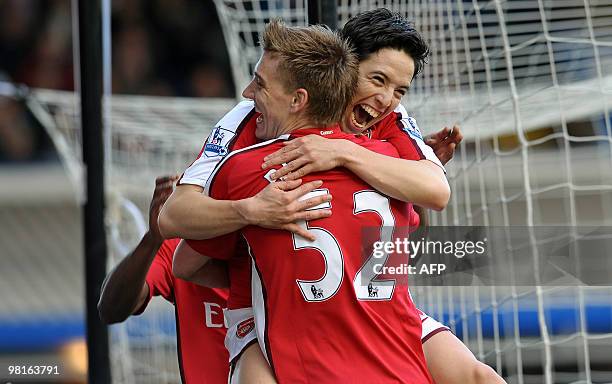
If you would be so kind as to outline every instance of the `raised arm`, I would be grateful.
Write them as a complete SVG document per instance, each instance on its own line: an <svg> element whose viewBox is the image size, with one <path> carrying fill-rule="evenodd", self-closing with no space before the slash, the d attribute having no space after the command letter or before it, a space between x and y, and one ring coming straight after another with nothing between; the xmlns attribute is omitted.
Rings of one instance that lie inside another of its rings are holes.
<svg viewBox="0 0 612 384"><path fill-rule="evenodd" d="M107 276L102 286L102 290L98 305L98 309L101 320L106 323L113 323L122 322L141 307L149 294L149 288L145 281L149 269L163 241L157 223L157 218L161 207L172 191L174 181L178 178L176 175L156 178L156 185L150 206L149 215L149 229L134 250L121 261Z"/></svg>
<svg viewBox="0 0 612 384"><path fill-rule="evenodd" d="M285 148L265 158L263 168L288 163L271 176L276 179L292 180L313 172L328 170L340 166L345 166L378 190L395 198L429 208L440 210L446 206L450 193L449 186L443 171L439 166L428 160L415 161L393 158L376 153L349 141L341 140L328 140L316 135L310 135L287 142ZM456 145L461 141L462 137L458 127L454 127L452 131L446 128L424 139L431 145L434 151L444 163L451 159Z"/></svg>
<svg viewBox="0 0 612 384"><path fill-rule="evenodd" d="M223 260L213 259L207 256L201 254L189 246L185 240L181 240L175 251L172 266L172 271L175 276L181 279L203 286L211 288L216 288L229 287L229 282L227 266L227 262Z"/></svg>
<svg viewBox="0 0 612 384"><path fill-rule="evenodd" d="M390 196L400 200L413 203L430 209L441 210L446 207L450 194L450 189L442 168L428 160L415 161L389 157L379 154L347 141L351 146L346 148L343 165L376 189Z"/></svg>
<svg viewBox="0 0 612 384"><path fill-rule="evenodd" d="M283 177L287 180L302 177L307 174L331 169L340 166L346 167L376 189L400 200L410 202L434 209L443 209L448 201L449 193L449 188L441 168L427 160L419 161L413 161L394 158L372 152L354 143L344 140L332 140L313 135L309 135L291 141L281 150L265 159L264 168L284 163L288 164L270 176L274 179Z"/></svg>
<svg viewBox="0 0 612 384"><path fill-rule="evenodd" d="M289 230L308 239L315 240L311 234L295 223L299 220L311 220L328 216L332 213L328 210L319 210L307 211L307 209L327 201L331 200L331 195L324 195L300 201L299 198L322 185L321 181L313 181L305 184L300 179L285 182L273 183L251 198L233 201L227 200L215 200L202 193L203 188L195 185L181 185L177 187L164 206L159 216L159 226L164 237L169 238L176 237L199 240L213 238L233 232L247 225L258 225L263 227Z"/></svg>
<svg viewBox="0 0 612 384"><path fill-rule="evenodd" d="M355 173L361 178L377 189L391 196L403 201L413 202L416 207L440 210L445 207L450 196L450 188L443 170L439 165L444 165L453 157L455 149L462 139L462 135L458 126L454 126L452 130L446 127L423 140L433 149L434 154L424 155L425 159L418 161L391 158L369 151L362 147L358 147L358 152L350 152L345 166ZM406 134L395 131L388 140L395 146L405 159L409 159L415 154L409 155L402 147L410 147L406 141ZM411 128L407 130L412 142L422 139L413 119L409 118L413 122L407 121ZM424 145L420 150L432 152ZM420 146L418 144L414 144L414 149Z"/></svg>
<svg viewBox="0 0 612 384"><path fill-rule="evenodd" d="M286 229L310 239L313 237L294 223L301 219L311 220L329 215L330 211L305 211L308 208L329 200L331 196L322 196L304 201L296 201L302 196L318 186L315 182L302 185L300 180L287 183L278 183L263 190L257 195L249 199L234 201L215 200L202 193L211 176L228 153L254 145L257 141L254 132L256 115L253 101L243 101L237 105L216 123L212 131L206 140L198 157L185 171L177 187L160 214L160 228L165 238L208 239L233 232L247 225L252 224L271 228Z"/></svg>

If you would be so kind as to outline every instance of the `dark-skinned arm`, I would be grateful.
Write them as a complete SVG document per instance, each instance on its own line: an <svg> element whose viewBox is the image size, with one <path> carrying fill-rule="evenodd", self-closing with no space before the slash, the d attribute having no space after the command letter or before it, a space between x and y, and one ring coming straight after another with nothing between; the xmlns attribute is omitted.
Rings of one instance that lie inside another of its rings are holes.
<svg viewBox="0 0 612 384"><path fill-rule="evenodd" d="M107 276L103 283L101 295L98 304L98 309L101 320L106 323L110 324L124 321L142 306L149 294L149 288L145 280L150 267L163 242L157 223L157 219L160 209L172 191L174 181L179 177L175 176L164 176L156 179L156 185L149 211L149 229L134 250L121 261Z"/></svg>

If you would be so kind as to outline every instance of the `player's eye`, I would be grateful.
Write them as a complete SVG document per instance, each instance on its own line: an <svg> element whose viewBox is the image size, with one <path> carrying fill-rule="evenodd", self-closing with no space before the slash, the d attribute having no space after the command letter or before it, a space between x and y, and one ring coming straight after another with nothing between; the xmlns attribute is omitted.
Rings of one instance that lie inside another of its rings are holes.
<svg viewBox="0 0 612 384"><path fill-rule="evenodd" d="M402 98L406 93L406 90L402 89L398 89L396 90L395 91L396 97Z"/></svg>
<svg viewBox="0 0 612 384"><path fill-rule="evenodd" d="M260 78L256 75L254 75L252 79L252 82L259 88L260 88L264 85L263 84Z"/></svg>
<svg viewBox="0 0 612 384"><path fill-rule="evenodd" d="M377 84L382 85L384 84L384 78L380 76L373 76L373 78L372 78Z"/></svg>

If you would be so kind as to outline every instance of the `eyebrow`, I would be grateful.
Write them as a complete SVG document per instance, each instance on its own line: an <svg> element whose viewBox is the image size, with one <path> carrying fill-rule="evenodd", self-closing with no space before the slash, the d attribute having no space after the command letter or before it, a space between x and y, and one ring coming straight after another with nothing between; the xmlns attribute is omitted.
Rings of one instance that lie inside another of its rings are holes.
<svg viewBox="0 0 612 384"><path fill-rule="evenodd" d="M265 86L265 82L263 78L256 72L254 72L254 77L260 82L261 82L262 85Z"/></svg>
<svg viewBox="0 0 612 384"><path fill-rule="evenodd" d="M389 81L389 77L383 72L376 70L377 71L373 71L372 74L381 76L386 80L384 81ZM406 91L408 91L410 87L410 85L401 85L397 88L403 89Z"/></svg>

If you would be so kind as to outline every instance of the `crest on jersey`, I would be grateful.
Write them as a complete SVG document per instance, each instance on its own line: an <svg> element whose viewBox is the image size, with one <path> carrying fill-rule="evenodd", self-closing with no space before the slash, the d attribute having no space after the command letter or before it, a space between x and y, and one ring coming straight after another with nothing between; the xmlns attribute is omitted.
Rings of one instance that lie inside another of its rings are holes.
<svg viewBox="0 0 612 384"><path fill-rule="evenodd" d="M422 135L419 129L415 119L411 117L406 117L408 118L404 119L407 123L408 124L404 123L404 129L408 134L412 136L420 139L423 140Z"/></svg>
<svg viewBox="0 0 612 384"><path fill-rule="evenodd" d="M373 298L378 298L378 292L379 288L378 287L374 287L372 283L370 282L368 285L368 297Z"/></svg>
<svg viewBox="0 0 612 384"><path fill-rule="evenodd" d="M225 156L228 152L228 145L230 141L233 136L231 131L224 129L217 125L213 130L207 139L204 148L204 154L208 157Z"/></svg>
<svg viewBox="0 0 612 384"><path fill-rule="evenodd" d="M312 285L311 286L311 290L314 299L322 299L323 297L323 291L321 288L317 288L314 284Z"/></svg>
<svg viewBox="0 0 612 384"><path fill-rule="evenodd" d="M250 318L246 320L245 320L238 324L236 331L236 336L240 339L244 338L247 335L255 328L254 318Z"/></svg>

